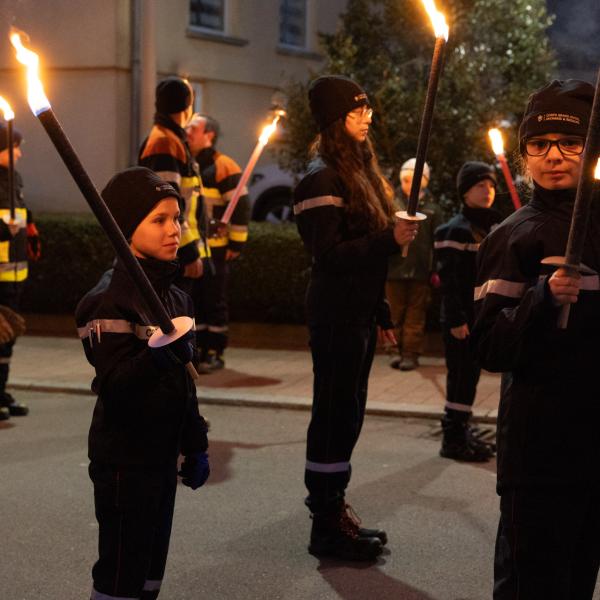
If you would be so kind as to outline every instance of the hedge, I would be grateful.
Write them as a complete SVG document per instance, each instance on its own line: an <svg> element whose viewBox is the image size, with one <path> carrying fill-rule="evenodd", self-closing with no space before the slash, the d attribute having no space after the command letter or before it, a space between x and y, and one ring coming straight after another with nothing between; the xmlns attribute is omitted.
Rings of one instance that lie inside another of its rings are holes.
<svg viewBox="0 0 600 600"><path fill-rule="evenodd" d="M238 321L304 323L304 295L309 276L310 262L299 237L295 225L250 222L249 242L240 258L233 263L229 294L231 320ZM92 215L54 214L37 214L36 219L42 242L42 259L32 264L22 307L24 312L48 314L72 314L79 299L96 284L100 276L112 263L114 253L104 233ZM435 293L429 312L427 329L438 329L439 294Z"/></svg>
<svg viewBox="0 0 600 600"><path fill-rule="evenodd" d="M241 257L232 264L232 275L230 285L231 320L261 321L299 323L303 321L303 299L309 272L309 261L294 225L281 225L251 222L248 243ZM42 242L42 257L39 262L30 265L30 273L22 307L25 312L55 314L71 313L82 296L97 283L100 276L112 263L114 253L103 231L92 215L54 214L36 214L36 220Z"/></svg>

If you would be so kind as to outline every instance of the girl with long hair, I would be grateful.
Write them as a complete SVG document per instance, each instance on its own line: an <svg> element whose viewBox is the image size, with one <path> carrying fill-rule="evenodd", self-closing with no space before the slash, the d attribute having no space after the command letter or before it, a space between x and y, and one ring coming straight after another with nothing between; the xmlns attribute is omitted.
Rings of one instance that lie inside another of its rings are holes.
<svg viewBox="0 0 600 600"><path fill-rule="evenodd" d="M337 76L325 76L312 82L308 93L311 110L320 131L312 147L312 160L305 176L294 191L294 208L299 232L312 258L312 267L306 302L314 376L312 418L308 429L305 479L308 495L305 501L313 518L309 552L315 555L358 560L373 560L380 554L388 536L382 530L361 528L355 514L344 499L351 472L350 459L362 426L366 403L368 378L375 350L378 326L383 340L395 343L389 309L384 294L388 256L401 251L401 246L414 240L418 226L412 222L395 220L391 187L381 174L368 134L372 113L366 93L353 80Z"/></svg>

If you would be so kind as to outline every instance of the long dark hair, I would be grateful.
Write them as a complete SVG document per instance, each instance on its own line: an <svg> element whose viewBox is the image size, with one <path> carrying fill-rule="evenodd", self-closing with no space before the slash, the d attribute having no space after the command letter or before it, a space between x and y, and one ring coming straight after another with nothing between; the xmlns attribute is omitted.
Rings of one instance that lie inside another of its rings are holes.
<svg viewBox="0 0 600 600"><path fill-rule="evenodd" d="M350 229L373 232L384 229L393 223L394 208L392 187L383 177L371 143L368 137L365 142L357 142L346 132L344 118L337 120L319 134L311 145L310 152L312 157L320 156L325 163L340 175L348 191L347 204L347 216Z"/></svg>

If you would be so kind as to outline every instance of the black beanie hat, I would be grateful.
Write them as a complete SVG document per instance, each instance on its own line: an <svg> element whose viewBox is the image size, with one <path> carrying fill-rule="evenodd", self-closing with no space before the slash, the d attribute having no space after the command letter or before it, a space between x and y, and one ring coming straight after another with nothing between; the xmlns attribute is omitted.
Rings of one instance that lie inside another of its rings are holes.
<svg viewBox="0 0 600 600"><path fill-rule="evenodd" d="M474 161L470 161L463 164L458 173L456 183L459 196L463 201L465 193L472 187L483 180L488 179L496 186L497 182L496 174L494 168L490 165L486 163Z"/></svg>
<svg viewBox="0 0 600 600"><path fill-rule="evenodd" d="M0 123L0 152L8 148L8 129L6 123ZM13 146L19 146L22 141L23 137L20 131L13 127Z"/></svg>
<svg viewBox="0 0 600 600"><path fill-rule="evenodd" d="M367 94L359 85L347 77L339 76L322 76L311 82L308 92L309 103L313 117L321 131L349 112L361 106L369 105Z"/></svg>
<svg viewBox="0 0 600 600"><path fill-rule="evenodd" d="M155 105L157 113L167 114L178 113L188 108L191 104L193 100L193 93L190 84L185 80L179 77L171 76L161 81L157 84L155 98Z"/></svg>
<svg viewBox="0 0 600 600"><path fill-rule="evenodd" d="M586 137L594 95L594 87L586 82L573 79L563 81L555 80L533 93L529 98L519 130L519 138L521 147L525 140L533 136L551 133L562 133Z"/></svg>
<svg viewBox="0 0 600 600"><path fill-rule="evenodd" d="M133 167L124 170L114 175L104 188L101 195L126 239L130 239L138 226L144 219L161 200L168 197L173 197L178 200L180 206L182 201L180 195L171 184L167 182L150 169L143 167Z"/></svg>

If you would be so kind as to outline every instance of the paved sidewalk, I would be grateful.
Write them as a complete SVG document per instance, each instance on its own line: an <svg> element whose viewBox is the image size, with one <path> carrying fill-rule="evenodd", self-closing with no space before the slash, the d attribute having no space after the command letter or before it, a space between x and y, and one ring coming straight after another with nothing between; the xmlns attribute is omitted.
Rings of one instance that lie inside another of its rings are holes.
<svg viewBox="0 0 600 600"><path fill-rule="evenodd" d="M198 384L198 393L201 403L229 404L309 409L311 402L312 374L309 350L270 349L243 347L232 347L227 350L227 369L208 375L202 375ZM15 348L9 384L14 389L30 389L89 393L93 370L85 359L80 341L74 337L63 337L26 335L19 339ZM373 414L438 418L443 410L446 372L443 359L438 356L425 356L421 358L421 368L410 372L401 372L388 367L388 358L384 353L376 355L371 375L367 411ZM500 380L498 375L483 372L474 409L474 417L481 422L496 422ZM278 344L277 335L280 331L274 326L272 348L285 347L284 343ZM303 346L297 343L290 347Z"/></svg>

